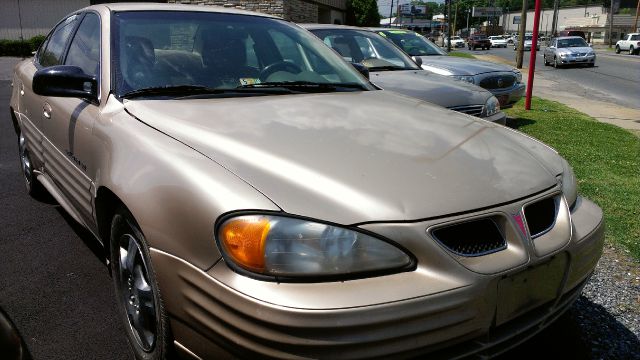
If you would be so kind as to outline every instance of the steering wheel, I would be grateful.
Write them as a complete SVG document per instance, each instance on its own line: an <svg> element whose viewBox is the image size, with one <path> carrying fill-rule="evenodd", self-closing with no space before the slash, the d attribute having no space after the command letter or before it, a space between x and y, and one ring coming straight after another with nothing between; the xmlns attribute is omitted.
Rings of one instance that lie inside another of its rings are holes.
<svg viewBox="0 0 640 360"><path fill-rule="evenodd" d="M262 69L260 73L259 78L264 81L272 74L278 71L284 71L296 74L302 72L302 69L297 65L291 62L285 60L281 60L268 65Z"/></svg>

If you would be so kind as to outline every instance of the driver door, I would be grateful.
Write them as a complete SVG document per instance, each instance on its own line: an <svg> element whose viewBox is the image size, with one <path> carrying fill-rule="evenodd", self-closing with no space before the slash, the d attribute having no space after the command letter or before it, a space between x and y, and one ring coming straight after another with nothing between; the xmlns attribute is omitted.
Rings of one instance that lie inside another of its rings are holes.
<svg viewBox="0 0 640 360"><path fill-rule="evenodd" d="M82 221L87 225L91 227L93 223L92 196L92 180L95 170L91 161L95 147L92 143L92 130L94 122L99 116L99 104L85 99L61 97L46 97L44 105L43 122L44 133L46 138L44 146L45 154L45 169L63 193L65 197L76 210ZM63 65L72 65L80 67L85 73L99 77L100 49L100 19L97 14L90 12L79 15L81 22L69 44L63 61Z"/></svg>

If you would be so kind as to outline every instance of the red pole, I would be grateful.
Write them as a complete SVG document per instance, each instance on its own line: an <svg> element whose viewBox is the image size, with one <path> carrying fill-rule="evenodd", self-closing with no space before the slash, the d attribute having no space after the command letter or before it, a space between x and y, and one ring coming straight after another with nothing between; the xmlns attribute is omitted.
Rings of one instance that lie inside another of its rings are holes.
<svg viewBox="0 0 640 360"><path fill-rule="evenodd" d="M538 32L541 6L541 0L535 0L535 9L533 29L533 36L530 56L529 63L529 68L527 86L526 90L525 109L530 111L531 105L531 99L535 68L536 58L536 53L538 36ZM524 43L524 39L520 40Z"/></svg>

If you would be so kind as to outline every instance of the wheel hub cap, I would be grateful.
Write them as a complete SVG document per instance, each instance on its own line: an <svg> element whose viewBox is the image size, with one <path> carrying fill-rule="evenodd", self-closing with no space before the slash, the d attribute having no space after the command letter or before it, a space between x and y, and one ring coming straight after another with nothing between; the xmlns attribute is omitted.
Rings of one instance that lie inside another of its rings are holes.
<svg viewBox="0 0 640 360"><path fill-rule="evenodd" d="M134 336L138 344L143 350L148 352L153 348L156 338L156 300L149 282L148 269L146 264L143 259L139 245L135 238L128 234L120 237L119 248L119 271L118 278L129 325L133 331Z"/></svg>

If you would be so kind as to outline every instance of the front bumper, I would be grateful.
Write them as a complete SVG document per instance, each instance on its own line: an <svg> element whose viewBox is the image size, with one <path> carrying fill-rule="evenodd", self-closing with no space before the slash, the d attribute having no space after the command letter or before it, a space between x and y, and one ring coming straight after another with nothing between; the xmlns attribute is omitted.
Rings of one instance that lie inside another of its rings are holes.
<svg viewBox="0 0 640 360"><path fill-rule="evenodd" d="M503 125L505 125L507 117L505 113L501 111L499 111L499 112L491 116L481 118L484 120Z"/></svg>
<svg viewBox="0 0 640 360"><path fill-rule="evenodd" d="M501 108L506 108L510 107L524 96L525 90L526 87L524 83L515 83L512 87L504 89L487 89L499 100Z"/></svg>
<svg viewBox="0 0 640 360"><path fill-rule="evenodd" d="M575 57L572 56L568 57L559 57L560 60L563 65L574 64L594 64L596 60L596 56L594 54L593 56L589 56Z"/></svg>
<svg viewBox="0 0 640 360"><path fill-rule="evenodd" d="M604 230L602 211L590 201L580 198L572 210L569 222L558 220L558 226L567 225L569 237L552 246L544 255L538 256L542 246L533 251L530 244L509 243L508 249L487 256L484 270L470 270L477 258L468 263L448 254L434 241L425 241L425 228L452 219L396 224L371 224L362 227L386 236L393 235L409 248L421 247L417 270L393 275L342 282L296 284L259 281L235 274L222 260L205 272L181 259L155 249L150 252L178 348L204 358L223 358L225 353L241 357L310 358L366 358L388 356L406 358L428 353L430 358L457 358L473 354L492 355L512 347L532 336L558 317L576 300L602 253ZM507 269L486 270L510 256L521 259ZM482 212L510 214L522 204L511 204ZM457 221L477 214L455 216Z"/></svg>

